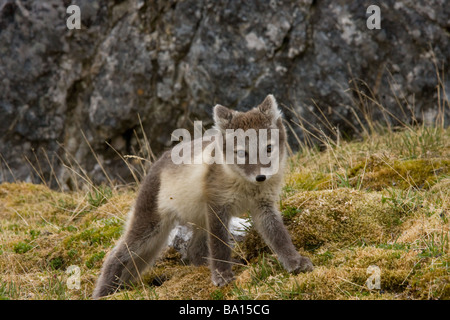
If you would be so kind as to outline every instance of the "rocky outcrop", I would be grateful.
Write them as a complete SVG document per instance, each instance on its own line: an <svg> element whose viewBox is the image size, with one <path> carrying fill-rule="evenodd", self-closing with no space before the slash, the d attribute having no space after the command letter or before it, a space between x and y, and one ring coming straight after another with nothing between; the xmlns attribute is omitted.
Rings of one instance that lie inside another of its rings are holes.
<svg viewBox="0 0 450 320"><path fill-rule="evenodd" d="M198 119L210 126L212 106L218 103L240 110L256 105L270 92L276 96L297 135L302 139L303 129L294 123L299 117L313 127L322 125L316 116L323 112L329 122L350 137L365 119L363 113L381 118L380 105L392 114L389 121L397 118L407 122L414 116L418 121L433 120L442 105L443 89L449 89L448 65L450 54L449 31L449 8L444 1L384 1L380 3L381 29L368 30L366 9L373 1L261 1L190 0L180 1L153 1L59 0L39 1L1 0L0 8L0 181L39 179L38 174L55 185L57 180L62 186L69 186L75 170L99 183L108 172L110 180L131 181L131 171L119 155L136 154L147 158L150 152L141 141L145 134L154 153L158 153L171 144L170 135L175 128L184 127L192 130L192 121ZM68 30L66 9L72 3L81 8L81 29ZM129 163L141 168L136 158ZM438 83L437 73L446 81Z"/></svg>

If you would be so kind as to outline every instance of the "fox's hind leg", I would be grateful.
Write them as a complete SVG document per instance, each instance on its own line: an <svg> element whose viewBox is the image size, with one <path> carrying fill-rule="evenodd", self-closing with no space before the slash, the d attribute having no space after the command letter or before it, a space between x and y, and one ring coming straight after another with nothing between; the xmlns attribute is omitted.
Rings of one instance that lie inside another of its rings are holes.
<svg viewBox="0 0 450 320"><path fill-rule="evenodd" d="M225 285L234 279L234 275L232 271L231 254L231 247L229 243L229 226L230 216L228 206L209 205L208 216L208 242L210 253L210 259L209 264L212 275L211 276L212 282L217 286L223 286Z"/></svg>
<svg viewBox="0 0 450 320"><path fill-rule="evenodd" d="M208 236L207 231L200 227L193 226L193 235L189 243L187 250L187 257L190 263L196 266L205 265L208 263L209 252L208 245Z"/></svg>
<svg viewBox="0 0 450 320"><path fill-rule="evenodd" d="M103 265L100 276L93 294L95 299L108 295L114 292L122 286L128 284L138 283L142 280L140 277L147 267L151 266L158 256L160 252L166 244L168 236L173 225L168 221L157 219L158 221L152 221L152 223L141 221L133 221L125 235L118 243L115 248L111 251Z"/></svg>
<svg viewBox="0 0 450 320"><path fill-rule="evenodd" d="M139 283L141 273L156 260L159 253L166 243L174 222L174 216L169 212L160 212L158 208L158 203L157 198L160 186L160 180L159 176L163 162L158 161L153 164L147 177L144 181L135 204L135 208L129 218L128 226L126 232L116 246L107 257L104 263L93 294L93 298L99 298L110 294L117 290L121 285L132 283Z"/></svg>

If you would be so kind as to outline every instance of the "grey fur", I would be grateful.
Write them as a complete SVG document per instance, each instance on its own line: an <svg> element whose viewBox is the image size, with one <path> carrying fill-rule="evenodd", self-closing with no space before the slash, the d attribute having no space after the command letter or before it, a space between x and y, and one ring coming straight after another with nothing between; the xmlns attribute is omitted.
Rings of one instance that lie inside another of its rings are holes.
<svg viewBox="0 0 450 320"><path fill-rule="evenodd" d="M219 105L214 108L215 127L224 133L226 129L279 129L279 137L280 171L260 183L255 179L264 165L254 164L174 165L167 151L153 166L141 187L133 212L131 212L125 234L108 256L103 266L92 297L99 298L112 293L125 284L138 282L142 273L154 262L166 242L170 231L176 223L189 224L194 226L193 236L188 248L187 255L192 265L210 264L212 282L218 286L223 286L234 279L232 268L228 225L231 217L250 210L256 229L277 255L286 270L295 273L313 270L313 265L308 258L300 256L293 244L287 230L282 222L281 215L277 208L278 197L282 183L282 171L286 158L286 133L277 104L273 96L269 95L258 107L246 112L236 112Z"/></svg>
<svg viewBox="0 0 450 320"><path fill-rule="evenodd" d="M200 228L194 227L193 235L189 243L187 250L187 255L188 261L192 264L196 266L205 265L208 263L209 252L208 243L208 233L204 230Z"/></svg>

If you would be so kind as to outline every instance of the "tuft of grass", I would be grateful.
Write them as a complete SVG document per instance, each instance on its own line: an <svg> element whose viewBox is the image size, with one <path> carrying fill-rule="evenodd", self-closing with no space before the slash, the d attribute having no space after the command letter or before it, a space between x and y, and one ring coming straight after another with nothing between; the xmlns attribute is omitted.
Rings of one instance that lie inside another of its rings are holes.
<svg viewBox="0 0 450 320"><path fill-rule="evenodd" d="M108 199L112 197L112 189L107 186L101 186L97 188L92 189L94 190L88 192L87 196L87 200L90 205L96 208L104 204L108 201Z"/></svg>

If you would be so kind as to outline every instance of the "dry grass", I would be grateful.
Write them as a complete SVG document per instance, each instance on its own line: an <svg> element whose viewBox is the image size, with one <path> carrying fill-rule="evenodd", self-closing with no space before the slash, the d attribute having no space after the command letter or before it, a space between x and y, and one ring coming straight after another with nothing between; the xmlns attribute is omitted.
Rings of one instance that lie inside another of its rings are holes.
<svg viewBox="0 0 450 320"><path fill-rule="evenodd" d="M25 183L2 183L0 187L0 285L0 296L5 298L22 299L89 298L101 263L101 258L120 234L126 214L134 198L134 192L113 193L106 203L96 207L90 193L77 192L71 193L56 192L44 186ZM69 265L78 265L81 269L81 281L84 290L68 290L66 284L68 276L65 272Z"/></svg>
<svg viewBox="0 0 450 320"><path fill-rule="evenodd" d="M449 253L450 209L449 181L450 133L448 129L437 132L439 145L430 152L421 153L413 157L406 155L403 146L405 131L388 135L375 135L358 142L342 142L321 152L310 150L308 155L293 156L280 201L280 207L285 222L299 251L312 259L316 269L309 274L291 275L284 271L275 256L252 229L243 242L239 244L242 253L235 253L236 257L248 261L248 265L234 265L237 280L222 289L211 285L208 268L187 266L173 249L168 250L135 288L116 293L109 299L450 299L450 257ZM123 188L118 190L105 186L92 188L88 191L58 192L41 185L25 183L0 184L0 297L7 299L89 299L104 257L120 236L127 213L137 193L132 189ZM370 275L367 268L374 265L380 269L381 289L368 289L366 282ZM71 276L65 272L71 264L80 267L80 289L69 289L67 282ZM417 128L416 136L420 136L422 128Z"/></svg>

